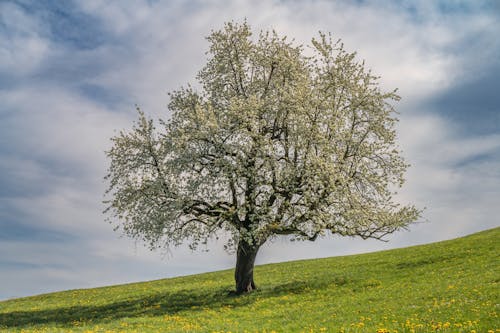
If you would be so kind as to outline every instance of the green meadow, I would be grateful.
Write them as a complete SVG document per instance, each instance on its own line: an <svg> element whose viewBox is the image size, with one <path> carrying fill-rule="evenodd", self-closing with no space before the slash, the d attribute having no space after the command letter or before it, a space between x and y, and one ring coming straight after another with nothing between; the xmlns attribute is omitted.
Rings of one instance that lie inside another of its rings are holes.
<svg viewBox="0 0 500 333"><path fill-rule="evenodd" d="M233 288L233 274L232 270L138 283L91 289L66 291L0 302L0 332L139 332L372 332L376 333L399 332L500 332L498 313L500 301L498 283L500 279L499 259L500 227L458 239L425 245L367 254L290 262L257 266L255 272L258 291L242 296L235 296L229 293Z"/></svg>

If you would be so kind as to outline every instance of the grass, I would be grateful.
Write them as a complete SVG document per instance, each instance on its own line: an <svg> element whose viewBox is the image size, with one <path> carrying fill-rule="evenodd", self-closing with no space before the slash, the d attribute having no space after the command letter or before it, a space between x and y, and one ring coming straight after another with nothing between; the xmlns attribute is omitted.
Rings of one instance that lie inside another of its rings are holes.
<svg viewBox="0 0 500 333"><path fill-rule="evenodd" d="M236 297L228 293L233 287L232 270L132 284L83 290L74 290L23 298L0 302L0 332L103 332L234 332L372 332L376 333L411 332L500 332L498 315L499 299L499 253L500 227L458 239L426 245L360 255L291 262L258 266L255 270L259 290L248 295Z"/></svg>

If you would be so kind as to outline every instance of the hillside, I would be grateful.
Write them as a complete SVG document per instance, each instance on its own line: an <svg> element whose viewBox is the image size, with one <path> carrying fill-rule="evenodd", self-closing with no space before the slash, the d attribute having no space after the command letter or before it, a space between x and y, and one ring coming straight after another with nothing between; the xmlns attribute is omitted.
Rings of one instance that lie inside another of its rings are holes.
<svg viewBox="0 0 500 333"><path fill-rule="evenodd" d="M399 332L500 332L498 313L499 301L498 283L500 279L499 260L500 227L458 239L426 245L367 254L266 265L256 267L256 280L260 288L257 292L238 297L227 294L233 287L233 271L225 271L140 283L92 289L67 291L0 302L0 332L7 332L202 332Z"/></svg>

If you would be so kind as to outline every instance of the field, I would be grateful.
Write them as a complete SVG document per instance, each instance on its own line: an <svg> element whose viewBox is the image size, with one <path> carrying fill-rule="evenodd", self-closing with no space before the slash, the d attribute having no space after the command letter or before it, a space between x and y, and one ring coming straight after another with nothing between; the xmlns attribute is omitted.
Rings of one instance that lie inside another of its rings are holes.
<svg viewBox="0 0 500 333"><path fill-rule="evenodd" d="M248 295L234 296L228 293L233 287L232 270L140 283L83 290L73 290L0 302L0 332L139 332L363 332L385 333L390 332L456 332L499 333L500 329L498 314L499 294L498 283L500 279L499 259L500 227L458 239L426 245L367 254L257 266L255 272L259 290Z"/></svg>

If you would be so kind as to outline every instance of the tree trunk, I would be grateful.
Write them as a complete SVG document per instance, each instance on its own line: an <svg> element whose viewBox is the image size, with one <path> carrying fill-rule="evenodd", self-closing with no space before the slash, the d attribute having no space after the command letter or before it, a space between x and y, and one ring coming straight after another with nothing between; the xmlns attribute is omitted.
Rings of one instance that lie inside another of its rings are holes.
<svg viewBox="0 0 500 333"><path fill-rule="evenodd" d="M237 255L237 259L235 271L236 294L240 294L248 292L257 289L253 278L253 272L255 260L259 247L259 246L248 244L245 240L240 240L238 244Z"/></svg>

